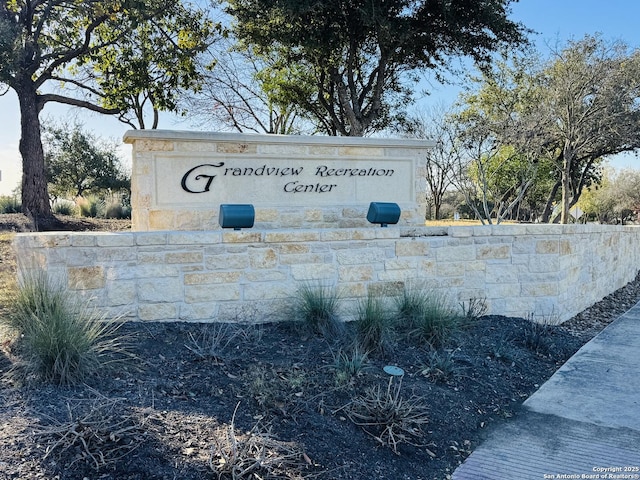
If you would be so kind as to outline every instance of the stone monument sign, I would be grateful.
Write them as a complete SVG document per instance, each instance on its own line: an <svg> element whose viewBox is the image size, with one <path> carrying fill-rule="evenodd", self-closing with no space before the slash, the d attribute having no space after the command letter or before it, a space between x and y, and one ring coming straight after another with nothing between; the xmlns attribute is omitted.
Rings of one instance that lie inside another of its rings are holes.
<svg viewBox="0 0 640 480"><path fill-rule="evenodd" d="M245 134L139 130L126 132L124 141L133 145L132 194L133 229L138 231L157 230L211 230L219 228L217 216L220 204L253 204L256 212L255 225L259 228L320 228L357 227L366 225L366 212L370 202L395 202L402 210L401 225L424 225L425 192L424 169L426 152L433 142L415 140L306 136L255 135Z"/></svg>

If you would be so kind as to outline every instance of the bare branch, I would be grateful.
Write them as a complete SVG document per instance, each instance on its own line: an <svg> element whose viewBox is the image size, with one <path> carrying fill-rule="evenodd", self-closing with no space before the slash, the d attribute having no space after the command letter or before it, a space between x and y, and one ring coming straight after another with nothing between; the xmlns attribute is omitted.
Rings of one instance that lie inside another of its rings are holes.
<svg viewBox="0 0 640 480"><path fill-rule="evenodd" d="M39 102L43 105L48 102L55 102L69 105L84 108L96 112L104 114L113 115L120 113L120 109L111 109L105 108L87 101L76 99L55 94L44 94L39 96Z"/></svg>

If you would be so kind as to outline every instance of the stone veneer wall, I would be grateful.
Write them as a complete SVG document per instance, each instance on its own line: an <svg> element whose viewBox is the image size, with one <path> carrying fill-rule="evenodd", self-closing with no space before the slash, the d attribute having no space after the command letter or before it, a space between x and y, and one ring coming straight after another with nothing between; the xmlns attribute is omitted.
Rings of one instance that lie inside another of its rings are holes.
<svg viewBox="0 0 640 480"><path fill-rule="evenodd" d="M136 130L125 133L124 142L132 144L132 230L137 231L182 230L218 230L219 205L225 203L250 203L255 205L255 227L262 229L291 228L351 228L368 226L366 215L370 201L394 202L399 204L402 211L400 225L424 225L426 202L425 164L427 151L435 143L427 140L248 134L147 130ZM199 187L208 178L207 174L217 176L206 193L187 193L180 186L184 173L199 164L225 167L193 172L206 174ZM323 177L313 173L319 165L328 165L334 170L358 169L362 172L372 167L395 172L389 177L347 175ZM273 170L303 167L303 174L287 176L255 175L231 175L232 170L254 169L263 165ZM322 193L284 193L283 186L288 183L299 185L326 184L332 190Z"/></svg>
<svg viewBox="0 0 640 480"><path fill-rule="evenodd" d="M228 321L255 322L288 318L292 314L291 299L300 282L319 282L340 287L344 296L345 318L349 316L358 299L370 292L379 295L390 295L412 282L425 282L448 293L453 301L466 301L472 298L487 298L489 313L511 316L539 315L564 321L633 279L640 268L640 228L591 225L502 225L496 226L436 228L377 228L264 231L80 233L17 233L14 245L20 259L31 259L23 268L44 267L51 275L64 277L70 289L92 298L95 305L113 315L123 313L134 319L146 321Z"/></svg>

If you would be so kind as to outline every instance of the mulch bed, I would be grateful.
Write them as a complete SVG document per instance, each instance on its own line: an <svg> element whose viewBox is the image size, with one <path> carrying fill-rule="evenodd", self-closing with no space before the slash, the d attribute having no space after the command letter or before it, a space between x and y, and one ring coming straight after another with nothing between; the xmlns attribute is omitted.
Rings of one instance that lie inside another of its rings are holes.
<svg viewBox="0 0 640 480"><path fill-rule="evenodd" d="M298 469L283 471L280 478L445 480L482 440L489 430L519 414L522 402L585 342L640 298L640 280L636 280L562 326L533 328L528 319L484 316L461 328L436 350L405 335L397 337L390 350L369 357L360 373L351 377L334 368L340 352L348 349L354 335L352 324L332 339L310 334L291 324L217 326L180 323L129 323L120 331L128 336L136 359L113 371L104 371L81 386L63 387L4 379L0 388L0 479L185 479L219 478L211 467L222 468L220 439L228 438L231 425L238 439L263 437L297 453ZM425 408L427 422L394 437L400 441L394 446L380 426L358 426L354 422L354 406L373 391L386 392L391 381L391 391L398 387L401 399ZM15 360L17 344L5 340L0 351L0 372L7 373ZM405 376L393 378L382 369L389 364L404 368Z"/></svg>

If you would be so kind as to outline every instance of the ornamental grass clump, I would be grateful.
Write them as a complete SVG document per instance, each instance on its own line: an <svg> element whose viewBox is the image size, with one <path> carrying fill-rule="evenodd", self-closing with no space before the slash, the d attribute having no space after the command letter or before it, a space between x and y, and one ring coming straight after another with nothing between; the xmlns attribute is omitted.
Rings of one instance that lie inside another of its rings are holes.
<svg viewBox="0 0 640 480"><path fill-rule="evenodd" d="M406 287L402 292L402 294L394 298L398 319L405 327L409 327L413 326L417 318L421 316L428 307L430 300L430 291L425 287L417 285L412 285Z"/></svg>
<svg viewBox="0 0 640 480"><path fill-rule="evenodd" d="M76 384L85 381L91 376L130 357L124 337L117 334L122 322L118 319L108 319L90 306L89 301L79 299L66 289L61 282L54 281L44 271L31 271L21 276L17 291L11 301L9 311L0 319L4 324L18 334L18 355L20 360L15 369L29 378L36 377L46 381L62 385Z"/></svg>
<svg viewBox="0 0 640 480"><path fill-rule="evenodd" d="M334 336L340 332L343 327L343 323L340 319L338 313L340 298L337 290L333 287L317 284L311 284L305 283L298 288L296 298L296 309L303 325L310 331L326 336Z"/></svg>
<svg viewBox="0 0 640 480"><path fill-rule="evenodd" d="M411 334L416 336L418 340L426 342L435 347L443 345L449 338L458 325L460 317L450 306L443 295L431 297L426 307L414 321L414 328Z"/></svg>
<svg viewBox="0 0 640 480"><path fill-rule="evenodd" d="M397 314L404 331L418 342L425 342L434 347L444 344L454 330L458 327L461 317L451 306L447 296L441 292L415 287L406 289L396 301Z"/></svg>
<svg viewBox="0 0 640 480"><path fill-rule="evenodd" d="M343 407L349 419L378 441L382 445L392 449L394 453L399 454L398 447L402 444L406 444L421 447L426 446L423 442L426 435L426 426L429 422L427 403L423 397L413 396L407 399L401 395L402 378L397 382L391 377L385 390L379 385L369 389L362 395L355 398L347 405Z"/></svg>
<svg viewBox="0 0 640 480"><path fill-rule="evenodd" d="M371 352L380 352L384 353L390 349L393 341L394 323L394 318L393 313L388 307L385 300L370 293L366 298L360 300L357 307L355 323L357 336L357 340L364 351Z"/></svg>

